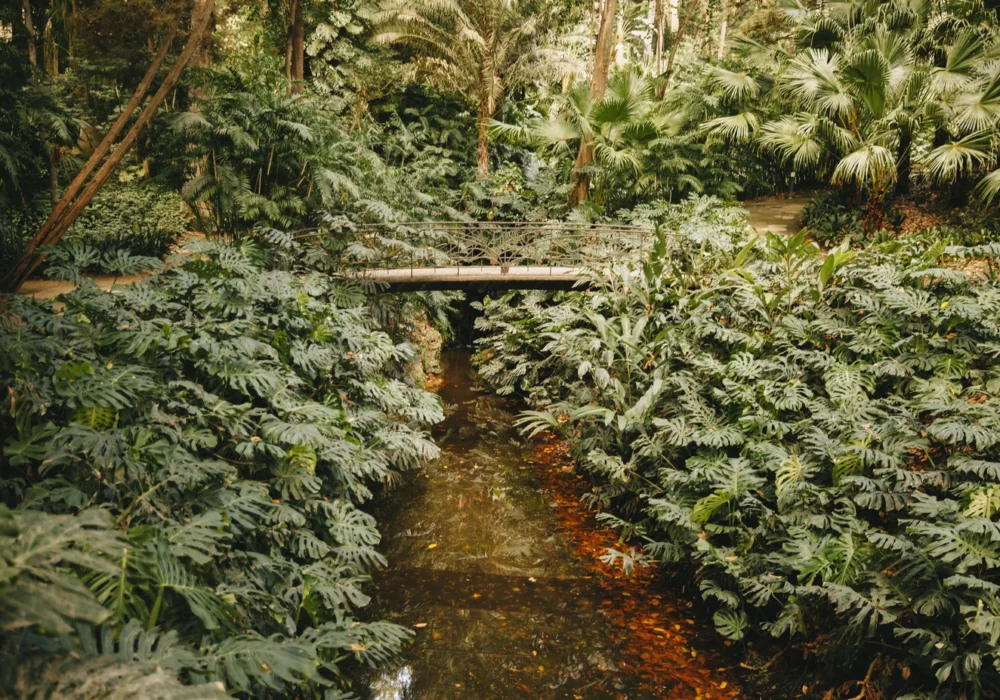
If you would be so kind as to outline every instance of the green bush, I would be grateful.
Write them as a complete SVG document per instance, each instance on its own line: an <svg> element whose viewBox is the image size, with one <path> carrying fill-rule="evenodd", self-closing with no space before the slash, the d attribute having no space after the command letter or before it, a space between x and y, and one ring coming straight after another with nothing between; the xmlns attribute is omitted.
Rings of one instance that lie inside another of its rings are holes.
<svg viewBox="0 0 1000 700"><path fill-rule="evenodd" d="M663 238L645 262L595 272L591 290L563 295L555 305L536 295L486 300L479 362L491 383L528 392L540 410L526 412L521 423L529 430L551 429L569 441L580 466L594 480L596 500L612 512L604 517L644 544L643 557L694 564L702 596L715 603L717 630L734 641L759 633L808 641L830 669L851 668L862 674L876 652L893 657L913 671L900 690L912 697L981 697L1000 683L1000 291L990 277L958 271L970 257L995 265L1000 245L965 248L902 238L856 254L841 248L824 257L803 235L749 239L741 226L693 225L679 236Z"/></svg>
<svg viewBox="0 0 1000 700"><path fill-rule="evenodd" d="M384 564L375 520L360 508L377 484L438 454L423 429L443 417L437 397L404 384L399 368L415 354L406 343L397 344L374 323L364 295L323 275L263 269L263 249L248 243L236 248L204 243L196 260L110 295L88 283L62 298L64 308L11 296L0 324L0 386L4 386L0 475L0 685L20 697L114 697L212 698L233 695L258 698L341 698L346 663L380 663L410 635L406 628L357 618L369 599L362 589L372 569ZM293 249L284 264L292 266L299 257Z"/></svg>
<svg viewBox="0 0 1000 700"><path fill-rule="evenodd" d="M183 211L183 203L179 195L148 182L129 180L105 187L84 210L67 234L67 240L90 246L102 255L121 250L133 255L160 258L166 255L187 229L190 221ZM99 267L93 271L109 271Z"/></svg>
<svg viewBox="0 0 1000 700"><path fill-rule="evenodd" d="M803 226L807 228L812 239L825 248L838 245L843 241L863 242L867 238L862 224L863 212L858 208L852 208L844 202L842 194L836 189L820 193L803 211Z"/></svg>
<svg viewBox="0 0 1000 700"><path fill-rule="evenodd" d="M46 215L50 205L46 198L39 198L22 206L5 206L0 203L0 269L5 271L11 269L24 252L26 244L45 221Z"/></svg>

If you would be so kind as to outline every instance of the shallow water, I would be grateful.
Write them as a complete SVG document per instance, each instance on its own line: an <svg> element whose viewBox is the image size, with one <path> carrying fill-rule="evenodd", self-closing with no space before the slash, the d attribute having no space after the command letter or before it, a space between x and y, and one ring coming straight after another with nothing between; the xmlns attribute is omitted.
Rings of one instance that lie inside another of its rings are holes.
<svg viewBox="0 0 1000 700"><path fill-rule="evenodd" d="M445 352L443 384L439 390L448 415L436 434L443 456L392 496L380 518L383 523L383 550L391 566L375 580L374 615L415 629L416 637L396 664L367 679L362 694L373 700L551 698L642 698L655 696L639 690L639 681L622 668L627 629L613 623L605 613L607 594L557 531L554 513L529 467L530 447L511 426L517 407L478 386L467 350ZM693 697L685 692L668 697Z"/></svg>

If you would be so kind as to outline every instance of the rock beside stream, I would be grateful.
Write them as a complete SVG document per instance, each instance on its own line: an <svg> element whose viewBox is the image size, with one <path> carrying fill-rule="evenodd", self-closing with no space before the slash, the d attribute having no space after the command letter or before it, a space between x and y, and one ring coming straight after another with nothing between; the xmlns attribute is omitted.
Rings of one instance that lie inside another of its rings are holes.
<svg viewBox="0 0 1000 700"><path fill-rule="evenodd" d="M417 351L416 358L406 367L406 378L415 385L422 388L426 386L426 376L440 374L442 370L441 363L441 353L443 345L443 338L440 332L425 318L421 316L415 319L410 334L410 339Z"/></svg>

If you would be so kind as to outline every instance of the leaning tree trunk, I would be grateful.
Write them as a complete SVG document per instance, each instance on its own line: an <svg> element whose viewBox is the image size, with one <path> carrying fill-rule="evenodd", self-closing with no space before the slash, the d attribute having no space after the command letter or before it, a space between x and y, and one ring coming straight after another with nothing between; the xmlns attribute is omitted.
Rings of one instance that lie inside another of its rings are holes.
<svg viewBox="0 0 1000 700"><path fill-rule="evenodd" d="M611 48L614 40L616 0L605 0L595 50L595 62L590 87L590 102L593 106L602 100L606 89L611 56ZM591 175L584 170L594 163L594 144L585 135L581 140L580 149L574 165L573 184L570 195L570 206L576 206L588 198L591 179Z"/></svg>
<svg viewBox="0 0 1000 700"><path fill-rule="evenodd" d="M668 81L672 71L677 52L682 38L689 22L699 4L699 0L692 0L690 5L678 30L673 37L671 50L665 71L667 74Z"/></svg>
<svg viewBox="0 0 1000 700"><path fill-rule="evenodd" d="M163 101L174 88L184 69L201 46L205 32L210 23L215 0L204 0L202 10L183 50L157 91L128 132L80 194L80 189L103 157L110 151L115 139L147 91L166 55L174 33L173 28L142 82L111 129L95 150L86 164L64 193L43 226L27 245L25 254L0 282L0 291L15 292L42 260L36 252L39 246L56 244L61 239L121 162Z"/></svg>

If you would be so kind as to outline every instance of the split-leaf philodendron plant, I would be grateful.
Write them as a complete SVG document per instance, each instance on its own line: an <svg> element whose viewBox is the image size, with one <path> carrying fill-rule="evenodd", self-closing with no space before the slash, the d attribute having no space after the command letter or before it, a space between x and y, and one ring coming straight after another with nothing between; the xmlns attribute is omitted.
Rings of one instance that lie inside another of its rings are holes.
<svg viewBox="0 0 1000 700"><path fill-rule="evenodd" d="M806 238L758 237L722 209L694 200L665 212L661 238L647 261L595 272L591 290L550 296L538 292L486 300L478 359L484 376L501 390L525 392L536 406L521 418L527 432L554 431L568 440L607 520L644 545L641 554L608 555L633 567L644 559L693 564L702 595L714 604L718 632L735 641L760 633L819 643L814 650L838 665L859 661L863 670L878 650L905 667L909 697L979 697L1000 681L1000 295L992 275L1000 246L968 248L903 239L859 253L840 248L824 255Z"/></svg>
<svg viewBox="0 0 1000 700"><path fill-rule="evenodd" d="M376 327L364 296L324 275L273 271L262 264L264 250L248 241L237 248L205 243L197 259L110 295L87 283L54 309L51 303L10 297L0 328L0 382L3 388L0 530L0 686L20 697L124 698L345 697L344 665L351 659L374 664L390 656L410 632L391 623L360 621L358 611L369 601L362 588L372 569L383 564L375 520L358 506L372 496L372 486L437 454L423 430L443 417L437 397L401 382L400 369L415 352ZM69 264L65 251L53 255L55 265Z"/></svg>

